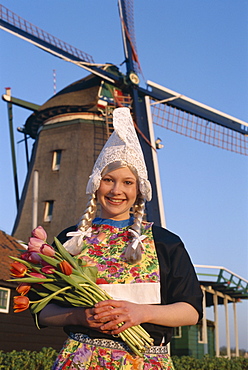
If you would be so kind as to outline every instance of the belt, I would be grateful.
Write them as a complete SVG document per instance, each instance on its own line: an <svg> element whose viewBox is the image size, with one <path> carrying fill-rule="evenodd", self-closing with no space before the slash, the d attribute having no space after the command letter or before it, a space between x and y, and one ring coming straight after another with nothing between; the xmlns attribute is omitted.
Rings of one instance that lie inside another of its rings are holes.
<svg viewBox="0 0 248 370"><path fill-rule="evenodd" d="M92 339L87 335L79 333L70 333L69 336L72 339L79 342L99 347L103 347L113 349L123 350L128 352L132 352L128 345L125 343L120 341L116 341L107 339L97 338ZM146 348L146 349L144 353L147 354L166 354L168 353L167 346L153 346Z"/></svg>

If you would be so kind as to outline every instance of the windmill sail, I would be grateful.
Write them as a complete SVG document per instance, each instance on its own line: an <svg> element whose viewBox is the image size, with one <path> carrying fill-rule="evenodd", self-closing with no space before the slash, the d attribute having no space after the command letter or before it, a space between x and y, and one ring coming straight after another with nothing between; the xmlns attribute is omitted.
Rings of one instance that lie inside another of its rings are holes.
<svg viewBox="0 0 248 370"><path fill-rule="evenodd" d="M0 28L12 34L29 42L47 52L66 61L68 61L77 65L112 83L119 82L109 76L107 72L99 68L100 64L95 64L92 56L61 40L29 22L16 14L2 5L0 5Z"/></svg>
<svg viewBox="0 0 248 370"><path fill-rule="evenodd" d="M154 124L188 137L220 148L244 155L248 155L248 123L216 110L170 90L148 80L148 84L152 90L152 95L157 95L157 99L153 98L150 99L151 110Z"/></svg>
<svg viewBox="0 0 248 370"><path fill-rule="evenodd" d="M124 51L127 65L127 70L128 72L132 71L136 73L141 72L141 69L138 57L135 34L134 25L134 13L133 0L119 0L119 10L122 29L124 47Z"/></svg>
<svg viewBox="0 0 248 370"><path fill-rule="evenodd" d="M2 5L0 5L0 28L11 33L28 41L48 52L60 57L68 58L73 61L83 61L87 63L94 63L92 56L80 50L57 38L38 27L29 22L16 14Z"/></svg>

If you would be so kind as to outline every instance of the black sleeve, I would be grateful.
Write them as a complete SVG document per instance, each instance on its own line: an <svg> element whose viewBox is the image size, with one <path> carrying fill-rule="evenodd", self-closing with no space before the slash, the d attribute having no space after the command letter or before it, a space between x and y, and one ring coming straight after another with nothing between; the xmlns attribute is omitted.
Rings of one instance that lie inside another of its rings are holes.
<svg viewBox="0 0 248 370"><path fill-rule="evenodd" d="M179 237L165 229L154 226L153 229L154 238L157 252L160 266L161 284L162 304L169 304L177 302L185 302L191 304L197 311L199 315L199 320L203 317L202 302L203 294L192 263L183 243Z"/></svg>
<svg viewBox="0 0 248 370"><path fill-rule="evenodd" d="M159 263L160 271L161 295L161 304L164 305L179 302L185 302L190 304L199 312L199 321L202 317L202 298L203 296L195 271L188 254L180 238L176 235L167 230L157 226L153 226L153 235ZM150 334L154 339L154 344L159 345L163 337L164 339L164 344L169 343L173 333L173 328L170 327L152 324L141 324Z"/></svg>
<svg viewBox="0 0 248 370"><path fill-rule="evenodd" d="M77 230L77 226L75 225L73 226L71 226L65 229L61 232L59 234L57 237L57 238L62 244L66 242L68 239L69 238L65 235L69 232L75 231ZM53 244L54 246L54 243Z"/></svg>

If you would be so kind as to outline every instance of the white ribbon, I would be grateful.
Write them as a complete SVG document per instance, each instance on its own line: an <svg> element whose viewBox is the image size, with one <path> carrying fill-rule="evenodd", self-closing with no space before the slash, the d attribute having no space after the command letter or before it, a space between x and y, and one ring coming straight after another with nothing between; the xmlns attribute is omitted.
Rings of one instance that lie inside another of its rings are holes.
<svg viewBox="0 0 248 370"><path fill-rule="evenodd" d="M86 235L86 237L90 237L92 232L92 228L91 227L86 230L87 231L83 231L80 229L76 230L78 231L70 232L69 232L65 235L72 237L72 238L66 241L63 245L64 247L70 254L75 255L79 254L81 251L81 247L83 239Z"/></svg>
<svg viewBox="0 0 248 370"><path fill-rule="evenodd" d="M148 237L145 235L140 235L135 231L132 229L128 229L128 231L132 234L133 234L134 239L133 237L133 240L132 247L135 251L136 249L140 243L141 245L144 251L145 248L142 242L142 240L146 239Z"/></svg>
<svg viewBox="0 0 248 370"><path fill-rule="evenodd" d="M80 229L76 230L78 231L70 232L69 232L65 235L67 236L76 237L77 235L78 239L78 246L81 245L82 242L84 237L87 236L85 237L90 237L91 235L92 229L91 227L86 230L87 231L83 231Z"/></svg>

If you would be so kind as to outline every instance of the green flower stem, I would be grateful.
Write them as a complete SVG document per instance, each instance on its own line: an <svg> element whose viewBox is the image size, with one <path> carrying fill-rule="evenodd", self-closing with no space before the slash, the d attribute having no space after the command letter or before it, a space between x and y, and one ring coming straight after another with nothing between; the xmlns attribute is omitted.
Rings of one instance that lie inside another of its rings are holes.
<svg viewBox="0 0 248 370"><path fill-rule="evenodd" d="M92 296L88 294L86 290L85 291L84 295L81 291L76 291L76 292L80 298L79 302L79 306L81 302L83 302L87 303L87 305L92 307L96 303L92 300ZM72 293L67 293L68 297L75 298L75 295Z"/></svg>
<svg viewBox="0 0 248 370"><path fill-rule="evenodd" d="M122 335L120 335L121 339L126 343L127 343L129 347L133 352L134 353L139 356L141 357L143 356L142 352L139 351L136 346L131 343L132 342L127 341L125 337Z"/></svg>
<svg viewBox="0 0 248 370"><path fill-rule="evenodd" d="M48 297L47 293L43 292L40 292L34 289L31 290L33 291L41 297L45 298ZM56 296L53 298L59 301L64 302L64 298L62 297ZM33 301L35 302L31 302L33 303L37 303L39 301Z"/></svg>
<svg viewBox="0 0 248 370"><path fill-rule="evenodd" d="M71 288L70 285L59 290L58 291L51 294L41 300L34 302L32 302L33 304L31 309L33 313L37 313L42 310L45 306L47 304L54 298L59 294L62 292L67 290Z"/></svg>
<svg viewBox="0 0 248 370"><path fill-rule="evenodd" d="M102 293L104 297L105 296L106 298L104 300L108 299L112 299L112 297L106 292L102 289L94 282L90 279L89 279L87 275L83 273L84 278L88 281L90 285L96 289L97 291Z"/></svg>
<svg viewBox="0 0 248 370"><path fill-rule="evenodd" d="M99 301L105 300L108 298L104 297L104 295L100 293L102 292L97 292L96 290L91 288L92 287L88 287L88 291L93 293L94 295L94 297L96 300L95 304L96 303ZM97 299L98 297L98 301Z"/></svg>
<svg viewBox="0 0 248 370"><path fill-rule="evenodd" d="M54 257L61 262L62 260L63 262L63 258L61 258L61 256L56 250L55 253Z"/></svg>
<svg viewBox="0 0 248 370"><path fill-rule="evenodd" d="M27 278L16 278L7 280L5 281L9 281L13 282L14 281L19 282L36 283L50 282L54 282L55 280L56 279L39 278L33 277L29 277Z"/></svg>
<svg viewBox="0 0 248 370"><path fill-rule="evenodd" d="M141 325L136 326L132 327L133 331L143 338L144 338L144 340L148 342L148 343L153 345L153 340L150 336Z"/></svg>
<svg viewBox="0 0 248 370"><path fill-rule="evenodd" d="M144 345L144 342L138 337L130 330L126 329L123 333L130 342L136 345L139 349L143 349Z"/></svg>

